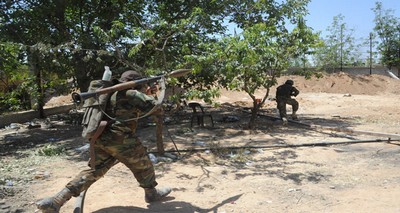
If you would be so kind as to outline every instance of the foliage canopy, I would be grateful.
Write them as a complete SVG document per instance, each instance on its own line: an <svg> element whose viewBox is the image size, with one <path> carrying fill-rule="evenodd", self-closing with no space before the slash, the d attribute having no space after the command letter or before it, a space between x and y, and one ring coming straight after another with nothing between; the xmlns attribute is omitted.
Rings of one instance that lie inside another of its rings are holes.
<svg viewBox="0 0 400 213"><path fill-rule="evenodd" d="M387 65L389 69L392 67L396 67L399 71L400 75L400 18L393 15L393 10L387 10L383 9L383 6L381 2L376 2L375 7L373 10L375 14L375 30L377 34L381 41L378 48L382 56L381 59L383 64Z"/></svg>
<svg viewBox="0 0 400 213"><path fill-rule="evenodd" d="M38 110L42 107L46 92L48 87L57 88L62 94L61 88L77 88L85 92L90 81L101 77L105 66L109 66L116 76L128 69L133 69L146 74L158 74L181 68L191 68L194 72L186 79L173 79L169 83L189 89L185 97L192 98L197 97L209 102L218 95L217 88L224 88L246 92L253 99L252 123L260 107L268 99L270 87L276 84L276 79L289 67L289 61L296 59L307 60L307 55L313 54L320 44L319 35L306 25L307 6L310 0L286 0L282 1L264 0L209 0L199 1L167 0L150 0L80 1L76 0L66 1L42 0L34 1L0 1L0 67L2 78L19 80L24 79L24 85L18 91L29 90L32 97L37 100ZM384 62L390 66L398 66L399 22L381 10L380 4L376 4L376 30L383 41L381 48ZM342 49L344 57L353 47L350 35L342 34L342 37L331 38L324 43L336 48L324 53L331 55L337 54L338 40L350 44ZM334 35L345 24L340 16L335 19L331 30ZM254 93L259 88L268 89L260 104L256 99ZM3 111L13 104L22 104L11 101L20 94L9 95L10 103L1 102ZM229 26L237 27L239 32L232 35L226 34ZM332 56L321 60L332 62ZM351 61L351 55L345 59Z"/></svg>

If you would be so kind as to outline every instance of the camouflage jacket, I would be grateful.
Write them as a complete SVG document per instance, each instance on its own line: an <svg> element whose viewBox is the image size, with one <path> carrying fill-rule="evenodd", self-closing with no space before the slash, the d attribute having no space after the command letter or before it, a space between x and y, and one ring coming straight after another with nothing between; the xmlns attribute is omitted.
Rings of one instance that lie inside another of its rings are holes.
<svg viewBox="0 0 400 213"><path fill-rule="evenodd" d="M111 124L110 129L113 132L119 134L130 134L135 133L138 121L137 118L144 115L152 109L155 105L155 97L147 95L137 90L124 90L115 92L111 97L109 106L110 114L115 118L115 122Z"/></svg>

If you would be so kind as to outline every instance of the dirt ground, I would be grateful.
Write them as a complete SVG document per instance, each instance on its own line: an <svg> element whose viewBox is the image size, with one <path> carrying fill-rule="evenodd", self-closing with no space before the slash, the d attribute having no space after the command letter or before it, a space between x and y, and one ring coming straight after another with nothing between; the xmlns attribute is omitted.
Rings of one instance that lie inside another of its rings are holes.
<svg viewBox="0 0 400 213"><path fill-rule="evenodd" d="M149 205L144 202L144 193L126 167L119 163L87 191L83 212L103 213L126 212L217 212L221 213L236 212L382 212L400 212L400 112L400 81L384 76L374 75L352 76L342 72L308 80L298 76L290 76L301 93L295 98L300 102L299 123L291 122L286 127L278 120L274 119L277 115L275 102L269 100L263 107L254 130L245 129L249 116L250 99L246 94L224 91L219 99L221 106L206 108L214 117L215 127L209 127L209 120L205 120L206 128L190 127L190 110L185 108L177 113L167 115L164 127L164 143L169 155L165 157L157 156L159 161L155 164L158 186L170 186L174 191L163 201ZM80 151L85 142L80 137L81 126L68 124L59 115L46 122L38 121L42 128L26 128L29 124L16 124L0 130L0 212L35 212L35 200L55 194L81 170L87 167L88 153ZM149 119L137 132L151 152L156 152L154 126ZM77 200L73 198L61 209L62 213L73 212ZM60 155L43 154L46 150L61 153ZM280 84L290 77L281 77ZM266 91L257 91L258 98ZM274 96L275 88L271 89L270 97Z"/></svg>

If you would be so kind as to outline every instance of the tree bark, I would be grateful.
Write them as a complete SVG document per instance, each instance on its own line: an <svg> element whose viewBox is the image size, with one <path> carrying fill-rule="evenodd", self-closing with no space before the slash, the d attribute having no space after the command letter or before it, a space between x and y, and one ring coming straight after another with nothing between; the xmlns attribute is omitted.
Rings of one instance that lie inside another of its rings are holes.
<svg viewBox="0 0 400 213"><path fill-rule="evenodd" d="M39 60L38 51L35 50L34 47L30 47L28 51L28 60L30 71L35 77L35 82L37 86L37 96L31 96L31 99L34 98L37 100L31 100L31 103L36 103L37 107L36 110L37 110L39 114L39 118L45 118L43 106L44 107L43 87L42 82L42 77L38 63Z"/></svg>

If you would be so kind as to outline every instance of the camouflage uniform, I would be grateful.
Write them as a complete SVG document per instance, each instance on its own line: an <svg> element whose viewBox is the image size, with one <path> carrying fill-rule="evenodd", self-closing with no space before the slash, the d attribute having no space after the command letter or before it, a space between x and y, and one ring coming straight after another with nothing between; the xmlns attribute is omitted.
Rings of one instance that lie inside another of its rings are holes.
<svg viewBox="0 0 400 213"><path fill-rule="evenodd" d="M119 161L129 168L138 182L145 192L145 201L149 203L160 200L171 192L171 188L167 187L156 189L155 171L152 163L147 154L147 150L135 134L138 118L148 112L155 107L156 101L153 96L149 96L141 92L139 87L132 89L115 92L111 97L105 113L115 118L112 122L109 122L102 134L96 141L94 145L95 165L90 165L90 169L83 170L58 193L55 196L42 199L36 203L38 209L45 213L57 213L64 204L73 196L79 196L81 192L87 190L92 184L105 175L107 171ZM140 75L134 71L127 71L122 74L120 81L125 82L139 79Z"/></svg>
<svg viewBox="0 0 400 213"><path fill-rule="evenodd" d="M292 115L294 119L297 119L296 114L297 111L299 107L299 103L294 99L290 97L292 96L296 96L299 94L299 90L296 89L293 85L293 81L291 80L287 80L284 84L277 87L276 93L276 97L277 107L279 111L280 117L282 120L283 118L287 119L286 106L287 104L292 106Z"/></svg>
<svg viewBox="0 0 400 213"><path fill-rule="evenodd" d="M111 104L112 112L108 112L116 118L116 122L108 125L102 134L97 140L95 144L95 169L90 169L84 170L77 176L73 180L68 183L66 187L71 190L74 196L78 196L83 191L89 188L95 181L99 179L118 161L122 163L128 167L134 175L142 188L152 188L156 186L155 175L153 166L147 154L146 148L142 144L138 137L134 136L137 124L137 120L127 121L123 121L143 115L143 111L147 109L151 109L154 105L155 100L152 96L148 96L136 90L128 90L114 93L111 99Z"/></svg>

